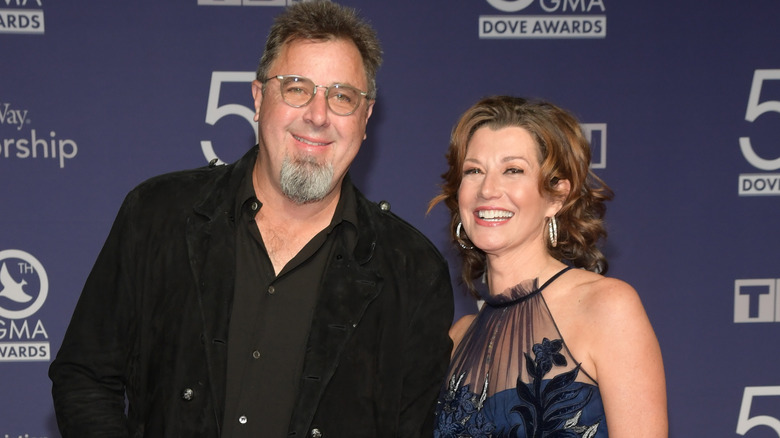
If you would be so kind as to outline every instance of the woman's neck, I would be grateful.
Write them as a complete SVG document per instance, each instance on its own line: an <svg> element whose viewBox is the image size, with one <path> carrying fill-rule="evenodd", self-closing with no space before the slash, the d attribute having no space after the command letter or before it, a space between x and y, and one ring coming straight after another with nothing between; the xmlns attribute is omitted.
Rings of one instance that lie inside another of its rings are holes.
<svg viewBox="0 0 780 438"><path fill-rule="evenodd" d="M539 279L540 284L550 278L566 265L550 256L545 249L542 253L531 254L527 252L519 254L513 254L501 256L488 256L486 265L488 282L491 296L500 294L526 280Z"/></svg>

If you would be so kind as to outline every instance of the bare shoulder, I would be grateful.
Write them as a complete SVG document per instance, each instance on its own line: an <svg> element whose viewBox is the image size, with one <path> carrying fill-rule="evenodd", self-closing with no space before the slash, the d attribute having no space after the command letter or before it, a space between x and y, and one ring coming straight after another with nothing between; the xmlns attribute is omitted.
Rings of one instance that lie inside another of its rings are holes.
<svg viewBox="0 0 780 438"><path fill-rule="evenodd" d="M563 335L576 357L583 362L583 368L597 375L595 368L604 351L613 352L617 343L637 341L637 338L653 340L654 334L637 291L625 281L578 269L563 277L555 292L550 298L550 308Z"/></svg>
<svg viewBox="0 0 780 438"><path fill-rule="evenodd" d="M659 354L657 339L639 295L633 286L622 280L606 277L590 272L582 272L572 279L572 292L578 299L575 321L570 330L581 330L574 333L577 341L581 342L597 370L596 374L603 374L605 363L617 364L626 361L628 357L635 354L642 355L647 354L648 360L656 360L655 356Z"/></svg>
<svg viewBox="0 0 780 438"><path fill-rule="evenodd" d="M636 289L625 281L614 278L605 277L595 274L591 274L597 277L592 281L581 285L582 293L588 313L604 322L614 322L618 323L641 316L645 318L645 311Z"/></svg>
<svg viewBox="0 0 780 438"><path fill-rule="evenodd" d="M449 331L450 338L453 340L453 352L460 342L476 316L476 314L470 314L462 317L457 321L453 324Z"/></svg>
<svg viewBox="0 0 780 438"><path fill-rule="evenodd" d="M614 278L607 277L587 271L578 270L577 275L572 277L571 291L578 299L580 308L591 318L596 318L603 322L632 318L639 313L644 315L644 309L637 291L627 282Z"/></svg>
<svg viewBox="0 0 780 438"><path fill-rule="evenodd" d="M665 378L660 347L639 295L634 287L619 279L605 277L592 273L575 276L578 281L572 281L582 307L577 328L588 328L575 333L585 363L583 367L597 380L602 396L611 435L620 436L668 437L668 422L666 414ZM643 417L643 427L639 435L636 430L636 420Z"/></svg>

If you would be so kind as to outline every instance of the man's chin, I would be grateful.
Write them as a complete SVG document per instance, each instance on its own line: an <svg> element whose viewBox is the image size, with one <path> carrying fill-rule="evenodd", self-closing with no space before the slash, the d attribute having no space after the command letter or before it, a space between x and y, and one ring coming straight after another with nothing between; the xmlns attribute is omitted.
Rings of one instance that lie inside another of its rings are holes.
<svg viewBox="0 0 780 438"><path fill-rule="evenodd" d="M315 203L322 201L331 190L324 191L320 190L315 191L310 189L301 188L293 191L287 190L284 193L288 199L298 205L303 205Z"/></svg>

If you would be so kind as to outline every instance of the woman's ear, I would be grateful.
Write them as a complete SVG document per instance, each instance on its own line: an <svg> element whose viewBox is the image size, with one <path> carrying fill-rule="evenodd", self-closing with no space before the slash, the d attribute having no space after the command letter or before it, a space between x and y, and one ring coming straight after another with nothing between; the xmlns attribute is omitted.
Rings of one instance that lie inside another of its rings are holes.
<svg viewBox="0 0 780 438"><path fill-rule="evenodd" d="M557 214L558 212L563 206L564 201L566 200L569 194L571 189L571 185L569 179L559 179L552 185L553 191L554 189L553 202L554 210L553 214Z"/></svg>

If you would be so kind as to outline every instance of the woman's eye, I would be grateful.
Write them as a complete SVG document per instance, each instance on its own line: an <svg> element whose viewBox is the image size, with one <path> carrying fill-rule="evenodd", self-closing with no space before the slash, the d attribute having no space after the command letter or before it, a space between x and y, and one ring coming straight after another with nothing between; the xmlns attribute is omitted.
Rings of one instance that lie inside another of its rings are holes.
<svg viewBox="0 0 780 438"><path fill-rule="evenodd" d="M506 173L513 174L522 174L524 173L523 169L517 168L508 168L506 171Z"/></svg>
<svg viewBox="0 0 780 438"><path fill-rule="evenodd" d="M477 174L481 173L482 172L478 169L474 168L469 168L464 170L464 175Z"/></svg>

